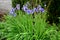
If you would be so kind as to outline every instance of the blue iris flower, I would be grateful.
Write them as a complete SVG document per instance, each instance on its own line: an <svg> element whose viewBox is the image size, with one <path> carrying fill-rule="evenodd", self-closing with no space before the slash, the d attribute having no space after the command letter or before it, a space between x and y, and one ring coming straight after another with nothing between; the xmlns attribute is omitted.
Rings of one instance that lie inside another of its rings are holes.
<svg viewBox="0 0 60 40"><path fill-rule="evenodd" d="M17 4L16 7L17 10L20 10L20 4Z"/></svg>
<svg viewBox="0 0 60 40"><path fill-rule="evenodd" d="M13 8L11 9L9 14L13 16L16 16L15 12L16 8Z"/></svg>
<svg viewBox="0 0 60 40"><path fill-rule="evenodd" d="M13 14L15 12L15 8L13 8L10 10L10 14Z"/></svg>
<svg viewBox="0 0 60 40"><path fill-rule="evenodd" d="M26 13L29 14L33 13L32 10L28 9L30 10L26 10Z"/></svg>
<svg viewBox="0 0 60 40"><path fill-rule="evenodd" d="M35 11L38 12L38 11L37 7Z"/></svg>
<svg viewBox="0 0 60 40"><path fill-rule="evenodd" d="M31 9L33 10L28 9L28 4L30 3L28 3L24 5L23 6L22 10L26 12L28 14L33 14L34 12L38 12L36 13L40 12L44 12L45 11L44 8L41 7L41 5L39 5L35 8Z"/></svg>
<svg viewBox="0 0 60 40"><path fill-rule="evenodd" d="M38 10L39 9L35 8L34 7L33 12L38 12Z"/></svg>
<svg viewBox="0 0 60 40"><path fill-rule="evenodd" d="M44 8L40 7L42 8L39 8L39 11L44 12L45 11Z"/></svg>
<svg viewBox="0 0 60 40"><path fill-rule="evenodd" d="M28 10L27 6L23 5L22 11L23 10L24 11Z"/></svg>

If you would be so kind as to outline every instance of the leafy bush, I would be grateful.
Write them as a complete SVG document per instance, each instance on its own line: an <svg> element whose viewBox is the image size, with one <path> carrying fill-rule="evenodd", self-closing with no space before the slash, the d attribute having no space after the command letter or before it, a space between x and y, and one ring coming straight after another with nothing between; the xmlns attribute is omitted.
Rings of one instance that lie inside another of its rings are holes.
<svg viewBox="0 0 60 40"><path fill-rule="evenodd" d="M5 16L5 22L0 22L0 39L3 40L1 39L12 40L35 40L33 39L38 40L60 40L60 35L59 37L60 33L60 32L57 32L56 30L57 28L55 24L52 25L54 26L49 25L46 21L47 16L46 13L46 12L41 14L41 13L36 14L34 13L35 18L33 20L32 14L29 15L20 11L16 12L19 14L18 16L14 17L10 15ZM35 24L33 26L33 22L34 20Z"/></svg>

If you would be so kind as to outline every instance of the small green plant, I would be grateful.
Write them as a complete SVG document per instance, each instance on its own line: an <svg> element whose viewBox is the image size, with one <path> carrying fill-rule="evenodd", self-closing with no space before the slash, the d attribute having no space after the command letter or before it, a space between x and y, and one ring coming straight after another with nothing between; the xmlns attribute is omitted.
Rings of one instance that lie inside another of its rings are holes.
<svg viewBox="0 0 60 40"><path fill-rule="evenodd" d="M60 32L57 32L56 29L57 29L55 24L52 25L54 26L49 25L46 21L47 15L46 16L47 13L46 12L42 13L39 13L35 15L35 12L34 14L35 18L33 20L32 14L27 14L20 11L16 12L19 14L20 15L18 15L15 17L14 17L10 15L5 16L5 22L0 22L0 40L4 39L5 38L7 40L35 40L33 39L38 40L60 40L60 35L59 37L60 33ZM35 24L33 26L33 22L34 20Z"/></svg>

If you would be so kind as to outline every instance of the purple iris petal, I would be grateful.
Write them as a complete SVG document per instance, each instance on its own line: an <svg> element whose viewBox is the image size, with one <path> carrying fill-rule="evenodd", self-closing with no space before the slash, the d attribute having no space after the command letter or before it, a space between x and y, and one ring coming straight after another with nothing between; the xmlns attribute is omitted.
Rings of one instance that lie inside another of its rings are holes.
<svg viewBox="0 0 60 40"><path fill-rule="evenodd" d="M36 12L38 12L38 9L36 7Z"/></svg>
<svg viewBox="0 0 60 40"><path fill-rule="evenodd" d="M24 11L28 10L27 6L23 6L22 10Z"/></svg>
<svg viewBox="0 0 60 40"><path fill-rule="evenodd" d="M33 12L38 12L38 10L39 9L35 8L34 7Z"/></svg>
<svg viewBox="0 0 60 40"><path fill-rule="evenodd" d="M17 4L16 7L17 10L20 10L20 4Z"/></svg>
<svg viewBox="0 0 60 40"><path fill-rule="evenodd" d="M10 14L13 14L15 12L10 11Z"/></svg>
<svg viewBox="0 0 60 40"><path fill-rule="evenodd" d="M15 12L16 8L12 8L11 11L14 12Z"/></svg>
<svg viewBox="0 0 60 40"><path fill-rule="evenodd" d="M38 9L42 12L44 12L44 8L40 8Z"/></svg>
<svg viewBox="0 0 60 40"><path fill-rule="evenodd" d="M16 8L12 8L10 11L10 15L16 16L15 12Z"/></svg>
<svg viewBox="0 0 60 40"><path fill-rule="evenodd" d="M10 10L10 14L13 14L14 13L16 9L14 8L13 8Z"/></svg>
<svg viewBox="0 0 60 40"><path fill-rule="evenodd" d="M33 13L32 10L27 10L26 13L29 14Z"/></svg>

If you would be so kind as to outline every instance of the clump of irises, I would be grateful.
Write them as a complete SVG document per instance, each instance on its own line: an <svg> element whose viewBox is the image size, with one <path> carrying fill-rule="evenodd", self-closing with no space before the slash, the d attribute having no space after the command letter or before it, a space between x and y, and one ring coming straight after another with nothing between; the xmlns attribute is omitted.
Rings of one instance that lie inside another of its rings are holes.
<svg viewBox="0 0 60 40"><path fill-rule="evenodd" d="M39 5L36 7L32 9L30 9L27 7L31 5L30 4L28 1L24 6L23 4L22 10L28 14L39 13L40 12L44 12L45 11L44 8L41 7L41 5ZM11 9L10 14L11 15L13 15L14 17L18 14L15 13L16 10L20 10L20 4L17 4L16 7Z"/></svg>
<svg viewBox="0 0 60 40"><path fill-rule="evenodd" d="M20 10L20 4L17 4L15 8L11 7L13 8L11 9L9 14L15 17L17 16L15 15L17 15L15 11L18 10Z"/></svg>
<svg viewBox="0 0 60 40"><path fill-rule="evenodd" d="M28 8L29 4L30 3L23 5L22 10L28 14L32 14L36 12L37 13L46 11L44 10L45 9L40 6L42 5L39 5L36 7L32 9L30 9Z"/></svg>

